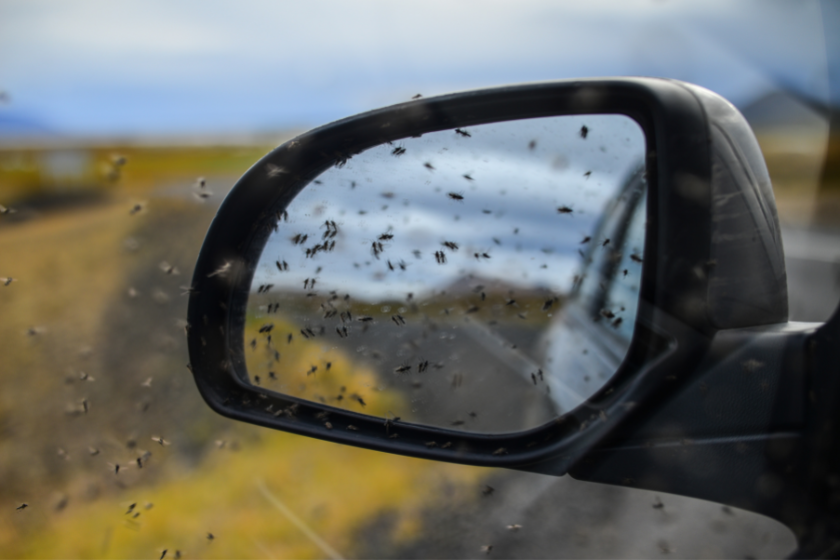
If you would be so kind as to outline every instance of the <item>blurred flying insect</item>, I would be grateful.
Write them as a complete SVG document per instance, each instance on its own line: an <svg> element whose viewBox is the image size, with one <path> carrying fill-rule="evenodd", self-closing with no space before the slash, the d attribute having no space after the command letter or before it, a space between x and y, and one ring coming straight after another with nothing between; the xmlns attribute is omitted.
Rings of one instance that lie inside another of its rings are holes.
<svg viewBox="0 0 840 560"><path fill-rule="evenodd" d="M389 410L389 417L385 419L384 425L386 429L386 433L388 432L391 427L401 419L400 417L394 415Z"/></svg>
<svg viewBox="0 0 840 560"><path fill-rule="evenodd" d="M485 259L490 259L491 257L488 253L484 252L482 253L474 253L474 257L478 260Z"/></svg>
<svg viewBox="0 0 840 560"><path fill-rule="evenodd" d="M583 176L587 179L591 176L592 172L591 170L584 172Z"/></svg>
<svg viewBox="0 0 840 560"><path fill-rule="evenodd" d="M394 369L395 374L396 373L403 373L411 371L412 366L410 365L401 365Z"/></svg>
<svg viewBox="0 0 840 560"><path fill-rule="evenodd" d="M343 326L341 327L336 327L336 331L340 338L346 338L348 335L347 328Z"/></svg>
<svg viewBox="0 0 840 560"><path fill-rule="evenodd" d="M528 147L530 150L534 150L535 149L537 145L537 141L535 140L531 140L528 145Z"/></svg>
<svg viewBox="0 0 840 560"><path fill-rule="evenodd" d="M609 320L611 320L616 317L613 311L607 309L603 309L600 311L600 315Z"/></svg>
<svg viewBox="0 0 840 560"><path fill-rule="evenodd" d="M606 247L610 242L610 240L611 239L607 238L602 242L602 247Z"/></svg>
<svg viewBox="0 0 840 560"><path fill-rule="evenodd" d="M33 337L42 334L46 332L46 328L41 326L34 326L29 328L26 332L27 336Z"/></svg>
<svg viewBox="0 0 840 560"><path fill-rule="evenodd" d="M262 334L263 333L269 333L274 328L274 324L272 323L267 323L263 325L262 325L259 330L258 332Z"/></svg>
<svg viewBox="0 0 840 560"><path fill-rule="evenodd" d="M366 403L363 398L359 395L355 393L354 393L349 397L354 400L360 404L360 406L365 407Z"/></svg>
<svg viewBox="0 0 840 560"><path fill-rule="evenodd" d="M457 251L459 247L457 243L449 241L445 241L441 243L443 244L442 245L448 248L453 251Z"/></svg>
<svg viewBox="0 0 840 560"><path fill-rule="evenodd" d="M17 212L18 211L12 208L6 207L0 204L0 215L7 214L12 214Z"/></svg>
<svg viewBox="0 0 840 560"><path fill-rule="evenodd" d="M466 173L462 175L463 178L469 181L474 181L474 179L471 175L470 173Z"/></svg>
<svg viewBox="0 0 840 560"><path fill-rule="evenodd" d="M384 251L384 248L381 242L374 241L371 246L371 251L375 258L379 259L379 255Z"/></svg>
<svg viewBox="0 0 840 560"><path fill-rule="evenodd" d="M642 257L635 253L634 253L630 255L631 260L638 263L642 263L643 261Z"/></svg>
<svg viewBox="0 0 840 560"><path fill-rule="evenodd" d="M27 508L28 507L28 503L24 503L26 502L22 503L18 506L17 505L16 510L23 510Z"/></svg>
<svg viewBox="0 0 840 560"><path fill-rule="evenodd" d="M561 206L557 208L557 212L561 214L569 214L573 213L573 209L567 206Z"/></svg>
<svg viewBox="0 0 840 560"><path fill-rule="evenodd" d="M180 272L177 267L168 263L167 261L161 261L159 264L160 269L168 275L180 275Z"/></svg>
<svg viewBox="0 0 840 560"><path fill-rule="evenodd" d="M458 128L455 129L456 134L457 134L463 137L471 137L471 135L468 131Z"/></svg>
<svg viewBox="0 0 840 560"><path fill-rule="evenodd" d="M434 171L435 169L433 165L429 162L425 162L424 165L424 167L431 171Z"/></svg>
<svg viewBox="0 0 840 560"><path fill-rule="evenodd" d="M482 493L484 496L488 496L492 495L495 491L495 488L489 485L485 484L483 488L482 489Z"/></svg>
<svg viewBox="0 0 840 560"><path fill-rule="evenodd" d="M291 238L293 245L300 245L304 243L305 243L308 238L308 234L304 234L298 233Z"/></svg>
<svg viewBox="0 0 840 560"><path fill-rule="evenodd" d="M511 524L506 526L507 529L514 532L519 531L522 527L521 525L517 524Z"/></svg>
<svg viewBox="0 0 840 560"><path fill-rule="evenodd" d="M222 277L226 277L228 273L232 268L232 264L229 260L213 272L207 275L208 279L210 277L218 276Z"/></svg>
<svg viewBox="0 0 840 560"><path fill-rule="evenodd" d="M406 148L399 146L397 146L392 150L391 155L397 156L398 157L406 153Z"/></svg>
<svg viewBox="0 0 840 560"><path fill-rule="evenodd" d="M265 167L268 178L273 178L288 172L283 168L269 162Z"/></svg>
<svg viewBox="0 0 840 560"><path fill-rule="evenodd" d="M460 201L464 199L463 195L453 192L448 192L448 197L453 200Z"/></svg>
<svg viewBox="0 0 840 560"><path fill-rule="evenodd" d="M582 125L582 126L579 132L581 138L586 139L588 135L589 131L588 127L586 125Z"/></svg>
<svg viewBox="0 0 840 560"><path fill-rule="evenodd" d="M132 205L132 207L129 212L129 215L133 215L132 216L144 211L146 208L147 203L145 202L137 202Z"/></svg>
<svg viewBox="0 0 840 560"><path fill-rule="evenodd" d="M403 317L400 315L395 315L391 317L392 321L398 326L400 326L405 325L405 321Z"/></svg>
<svg viewBox="0 0 840 560"><path fill-rule="evenodd" d="M592 240L590 236L585 236L580 242L580 244L585 244Z"/></svg>
<svg viewBox="0 0 840 560"><path fill-rule="evenodd" d="M493 549L493 545L491 544L487 544L489 545L484 545L480 547L481 552L482 552L489 555L489 554Z"/></svg>
<svg viewBox="0 0 840 560"><path fill-rule="evenodd" d="M422 96L422 94L419 94L419 93L411 97L412 100L421 98Z"/></svg>
<svg viewBox="0 0 840 560"><path fill-rule="evenodd" d="M435 254L436 262L439 264L445 264L446 262L446 254L441 251L436 251Z"/></svg>
<svg viewBox="0 0 840 560"><path fill-rule="evenodd" d="M168 446L171 444L167 439L166 441L163 437L157 436L153 436L152 435L151 440L157 443L162 446Z"/></svg>
<svg viewBox="0 0 840 560"><path fill-rule="evenodd" d="M15 278L11 277L0 277L0 284L1 282L4 286L8 286L13 282L19 281Z"/></svg>
<svg viewBox="0 0 840 560"><path fill-rule="evenodd" d="M288 265L286 261L282 261L278 260L275 264L279 271L288 271Z"/></svg>
<svg viewBox="0 0 840 560"><path fill-rule="evenodd" d="M664 508L664 504L659 497L660 496L655 496L654 501L652 505L653 509L662 509Z"/></svg>

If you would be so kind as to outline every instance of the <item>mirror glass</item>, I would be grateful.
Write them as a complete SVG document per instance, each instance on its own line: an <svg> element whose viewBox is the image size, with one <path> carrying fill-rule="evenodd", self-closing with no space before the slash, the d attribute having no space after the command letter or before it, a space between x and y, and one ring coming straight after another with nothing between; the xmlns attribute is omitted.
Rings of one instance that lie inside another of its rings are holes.
<svg viewBox="0 0 840 560"><path fill-rule="evenodd" d="M264 248L253 277L245 324L245 355L251 383L276 392L370 415L472 432L503 433L536 427L577 406L608 382L626 354L635 322L645 234L645 134L634 120L620 115L585 115L519 120L430 133L374 147L321 174L288 205Z"/></svg>

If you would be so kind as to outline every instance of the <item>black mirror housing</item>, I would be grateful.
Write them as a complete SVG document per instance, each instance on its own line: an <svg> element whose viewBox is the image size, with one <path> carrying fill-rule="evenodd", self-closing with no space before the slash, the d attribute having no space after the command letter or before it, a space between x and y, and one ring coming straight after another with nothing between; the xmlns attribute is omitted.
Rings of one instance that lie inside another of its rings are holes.
<svg viewBox="0 0 840 560"><path fill-rule="evenodd" d="M681 373L705 355L717 330L787 321L787 294L779 227L767 171L751 129L733 106L707 90L677 81L642 77L548 82L478 90L416 100L344 119L308 132L270 152L240 179L221 207L208 232L195 268L188 309L190 365L202 396L215 411L238 420L321 439L405 455L466 464L513 468L560 475L569 471L581 457L628 419L645 413L679 387ZM440 130L518 119L581 114L622 114L636 120L647 137L648 218L638 316L630 350L611 382L581 406L543 426L517 434L474 434L380 419L278 394L249 384L244 357L244 311L254 271L261 250L286 205L319 174L376 145Z"/></svg>

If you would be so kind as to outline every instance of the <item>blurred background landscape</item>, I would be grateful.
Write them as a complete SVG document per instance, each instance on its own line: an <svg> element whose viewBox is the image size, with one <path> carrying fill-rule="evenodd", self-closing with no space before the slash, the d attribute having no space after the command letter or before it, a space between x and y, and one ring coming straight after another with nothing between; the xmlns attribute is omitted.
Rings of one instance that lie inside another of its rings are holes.
<svg viewBox="0 0 840 560"><path fill-rule="evenodd" d="M377 1L218 5L189 3L7 1L0 3L0 278L0 330L0 557L221 557L310 558L327 557L484 557L481 546L494 545L490 557L772 557L792 551L791 533L771 520L700 501L528 474L441 464L343 447L227 421L205 406L186 367L186 291L204 234L225 194L254 161L295 134L337 118L422 95L516 82L604 75L654 75L696 82L727 97L744 113L759 139L774 185L787 251L792 320L825 321L840 299L840 141L836 118L840 95L839 63L825 54L840 52L840 10L831 2L678 4L666 1L596 2L585 8L557 2L431 2L412 7Z"/></svg>

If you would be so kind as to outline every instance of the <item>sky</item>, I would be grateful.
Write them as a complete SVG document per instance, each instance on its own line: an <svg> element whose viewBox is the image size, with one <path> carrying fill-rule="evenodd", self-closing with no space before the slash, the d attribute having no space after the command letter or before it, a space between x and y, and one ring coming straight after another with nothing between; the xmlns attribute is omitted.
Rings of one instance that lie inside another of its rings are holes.
<svg viewBox="0 0 840 560"><path fill-rule="evenodd" d="M840 72L826 61L826 44L837 46L840 10L829 2L620 0L581 2L480 0L405 2L382 0L312 0L305 2L119 1L2 0L0 8L0 139L41 133L63 137L165 136L255 133L315 126L362 111L407 100L415 94L429 95L511 83L595 76L640 75L678 78L708 87L742 107L765 93L781 87L821 103L840 99Z"/></svg>

